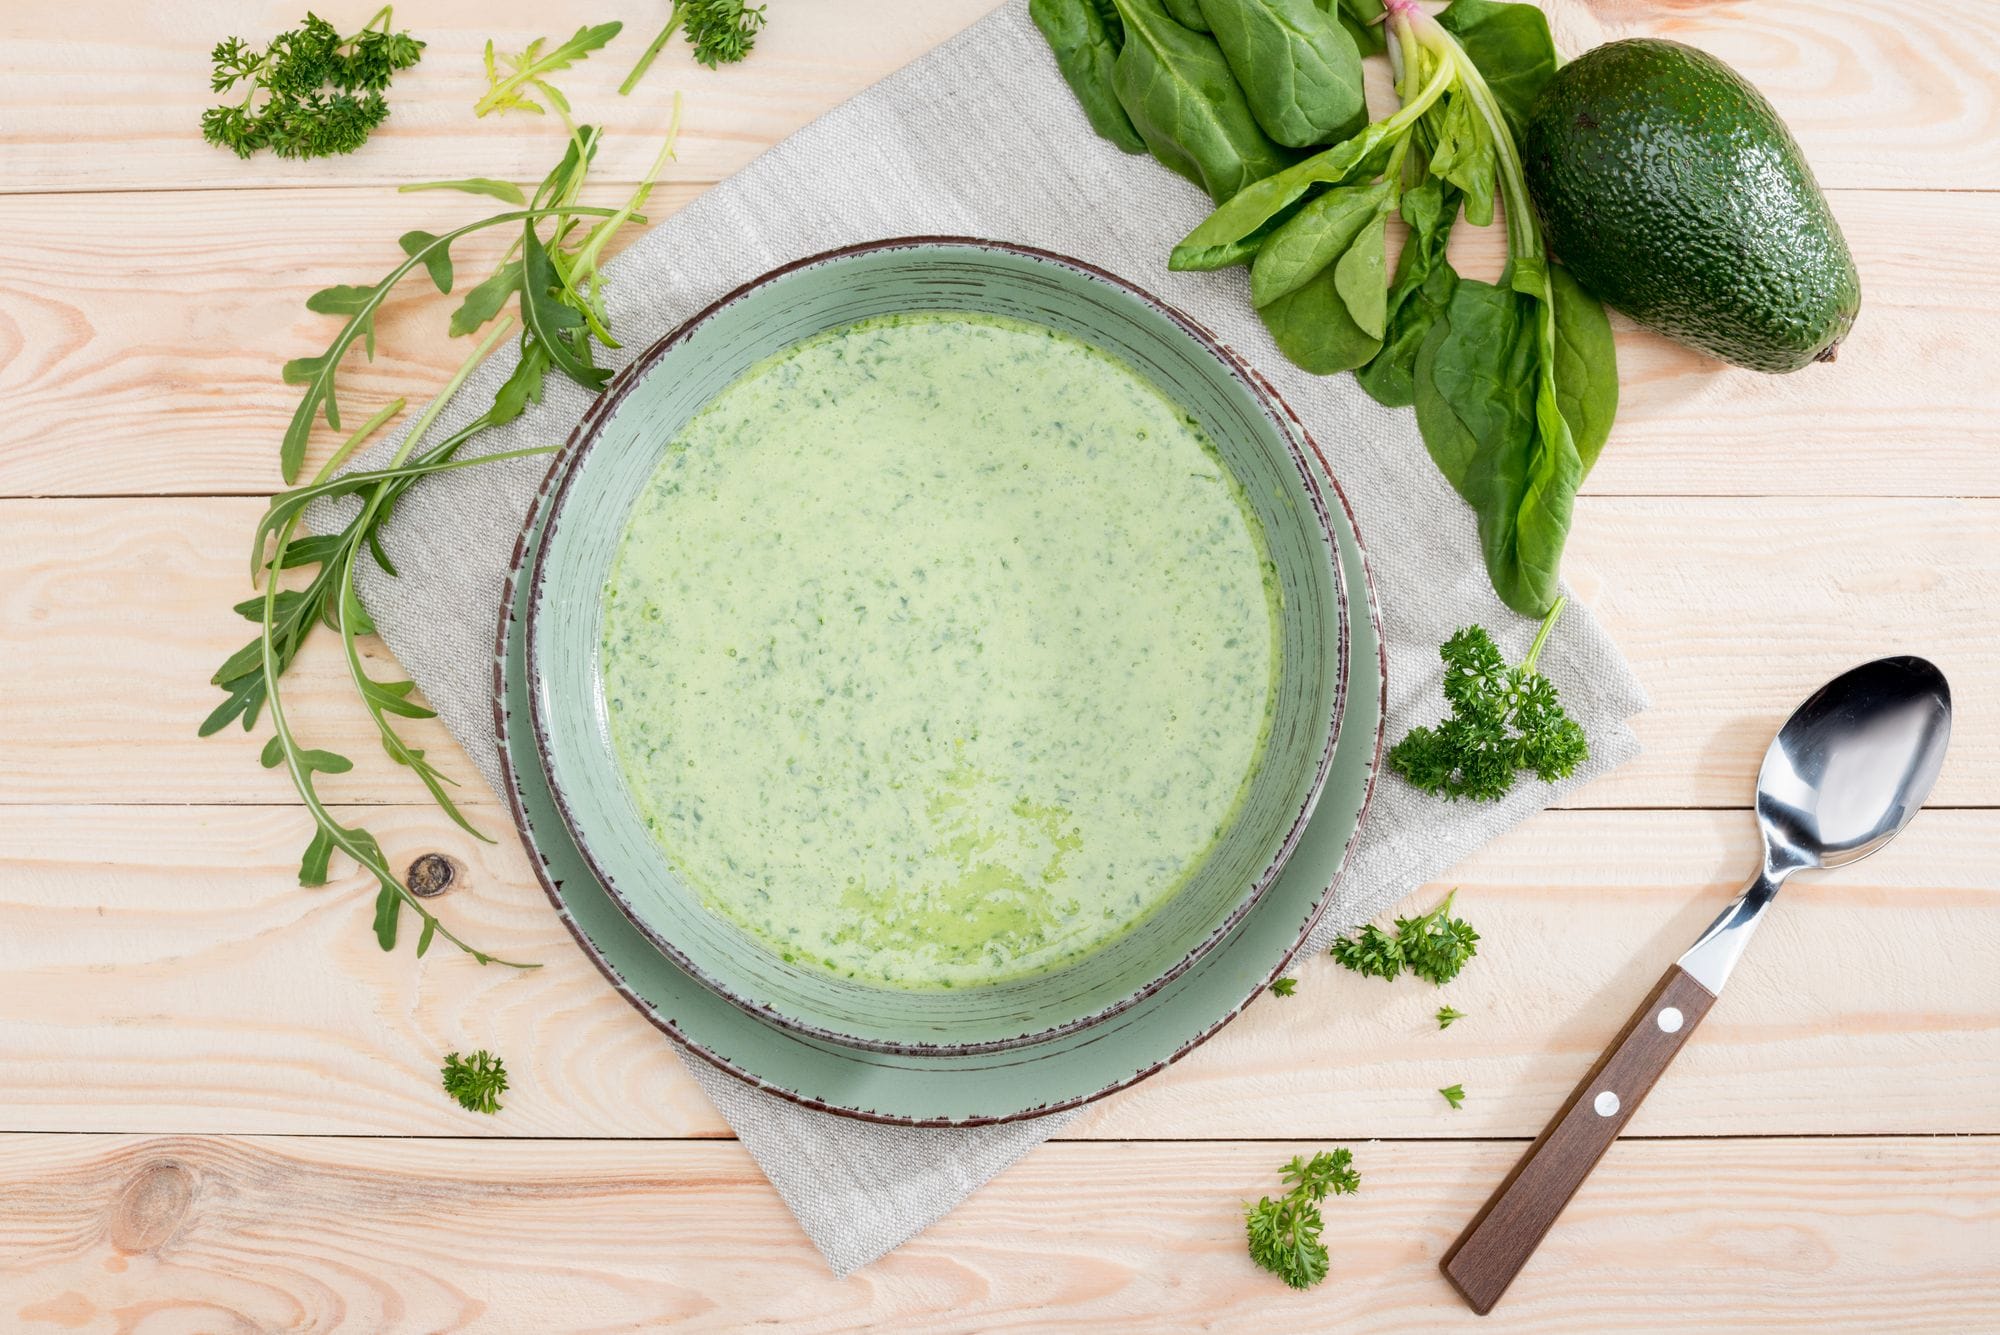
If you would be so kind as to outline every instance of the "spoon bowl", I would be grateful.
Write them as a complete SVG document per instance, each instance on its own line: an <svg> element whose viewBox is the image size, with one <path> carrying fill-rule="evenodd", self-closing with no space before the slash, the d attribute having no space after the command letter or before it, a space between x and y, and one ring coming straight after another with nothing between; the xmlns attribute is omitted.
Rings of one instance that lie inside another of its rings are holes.
<svg viewBox="0 0 2000 1335"><path fill-rule="evenodd" d="M1926 659L1901 655L1863 664L1830 681L1801 703L1770 745L1759 773L1755 806L1766 843L1766 872L1776 881L1801 868L1834 868L1850 864L1878 850L1904 828L1924 802L1942 766L1952 722L1951 690L1941 672Z"/></svg>

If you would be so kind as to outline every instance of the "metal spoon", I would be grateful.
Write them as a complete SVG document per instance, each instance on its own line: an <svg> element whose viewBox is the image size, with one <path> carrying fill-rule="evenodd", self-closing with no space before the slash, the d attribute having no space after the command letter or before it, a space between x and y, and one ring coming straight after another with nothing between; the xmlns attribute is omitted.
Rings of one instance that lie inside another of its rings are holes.
<svg viewBox="0 0 2000 1335"><path fill-rule="evenodd" d="M1953 718L1948 682L1934 665L1919 657L1890 657L1863 664L1834 679L1800 704L1766 752L1758 780L1756 810L1764 841L1763 864L1745 889L1668 971L1611 1046L1440 1261L1440 1268L1478 1314L1490 1311L1715 1000L1781 885L1795 870L1843 867L1881 848L1907 825L1928 795L1942 764Z"/></svg>

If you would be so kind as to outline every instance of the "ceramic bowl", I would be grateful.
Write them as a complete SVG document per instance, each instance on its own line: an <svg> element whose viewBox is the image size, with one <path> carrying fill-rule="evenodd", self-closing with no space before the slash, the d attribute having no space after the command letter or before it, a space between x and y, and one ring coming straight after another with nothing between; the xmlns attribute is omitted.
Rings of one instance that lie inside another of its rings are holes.
<svg viewBox="0 0 2000 1335"><path fill-rule="evenodd" d="M1322 488L1261 382L1197 325L1129 284L1080 262L1028 248L966 239L912 238L872 243L794 262L734 291L644 353L616 379L579 429L530 574L525 631L530 722L558 809L582 856L636 928L687 974L751 1014L824 1041L887 1052L992 1053L1100 1024L1181 974L1235 928L1281 871L1313 812L1338 738L1347 667L1341 565ZM929 990L874 985L791 964L722 915L709 911L668 862L625 785L610 734L600 663L604 591L630 511L683 423L748 368L806 337L869 316L940 309L999 314L1064 331L1127 362L1198 420L1243 488L1264 529L1281 602L1275 713L1268 742L1234 820L1180 892L1136 926L1090 955L1058 970L981 987Z"/></svg>

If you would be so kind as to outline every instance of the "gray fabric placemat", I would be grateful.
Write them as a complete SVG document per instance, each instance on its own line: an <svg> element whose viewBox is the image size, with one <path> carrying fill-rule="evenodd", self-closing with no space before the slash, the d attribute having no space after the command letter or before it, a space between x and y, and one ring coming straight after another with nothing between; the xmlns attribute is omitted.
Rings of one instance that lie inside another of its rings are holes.
<svg viewBox="0 0 2000 1335"><path fill-rule="evenodd" d="M639 239L608 268L608 306L625 347L606 359L619 366L728 290L780 263L848 243L904 234L957 234L1020 242L1072 255L1124 276L1195 316L1264 371L1312 430L1351 499L1376 578L1390 662L1389 739L1440 713L1438 644L1458 627L1481 622L1517 657L1535 629L1497 602L1483 570L1472 516L1431 465L1409 412L1379 407L1346 375L1320 379L1296 370L1274 347L1251 309L1244 273L1178 274L1165 270L1167 250L1210 209L1204 195L1148 158L1126 156L1092 135L1026 15L1025 0L1013 0L992 16L794 135ZM871 1261L911 1237L1080 1112L987 1129L921 1130L863 1124L799 1108L690 1059L686 1062L838 1275ZM386 536L402 577L365 570L361 592L387 643L496 790L500 771L490 712L491 648L504 572L545 463L528 460L434 476L407 494ZM1631 758L1638 746L1623 721L1646 705L1631 669L1585 608L1572 606L1541 662L1590 737L1594 757L1569 785L1522 784L1500 804L1441 804L1389 779L1379 785L1366 828L1313 947L1372 917L1559 795ZM474 443L475 454L563 441L588 404L589 395L552 372L543 404ZM479 370L439 425L446 431L474 417L514 363L506 349ZM361 462L379 462L394 441Z"/></svg>

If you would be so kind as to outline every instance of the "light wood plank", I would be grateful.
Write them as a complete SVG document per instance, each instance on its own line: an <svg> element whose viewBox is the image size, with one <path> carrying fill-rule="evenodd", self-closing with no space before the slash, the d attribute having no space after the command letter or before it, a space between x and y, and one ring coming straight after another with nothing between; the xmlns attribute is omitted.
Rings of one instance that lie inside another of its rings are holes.
<svg viewBox="0 0 2000 1335"><path fill-rule="evenodd" d="M960 30L991 9L996 0L874 0L864 12L850 6L779 0L750 60L712 72L694 65L683 41L673 42L629 99L615 93L667 13L661 6L608 6L576 0L447 0L398 8L397 19L428 44L420 64L395 78L390 119L353 155L300 163L260 154L246 163L200 139L200 113L221 99L209 92L210 47L227 34L260 41L298 22L300 8L289 1L198 10L125 3L69 12L9 6L0 27L0 191L238 189L286 185L379 184L481 175L509 178L533 162L537 178L560 153L556 118L515 113L475 119L471 108L486 88L481 54L487 37L502 51L517 51L538 36L557 43L581 26L621 16L627 29L608 47L554 78L583 121L625 127L600 154L599 168L609 180L636 181L657 152L675 89L686 93L679 157L684 175L710 182L734 172L765 148ZM365 21L374 5L336 5L325 16L341 26Z"/></svg>
<svg viewBox="0 0 2000 1335"><path fill-rule="evenodd" d="M1990 805L2000 785L2000 652L1989 628L2000 589L2000 500L1584 498L1566 569L1631 661L1654 704L1635 724L1646 749L1639 759L1569 799L1584 806L1745 806L1768 737L1799 699L1836 671L1877 653L1920 652L1935 658L1955 684L1958 710L1953 748L1935 794L1940 805ZM0 643L32 647L0 660L0 804L290 801L289 781L256 765L257 736L197 739L195 727L219 697L206 678L250 633L228 608L248 594L246 541L262 502L229 498L0 501ZM320 652L303 659L286 681L303 736L355 758L356 772L327 781L325 792L342 801L405 801L422 797L415 781L383 759L336 654ZM434 723L409 730L484 802L473 771Z"/></svg>
<svg viewBox="0 0 2000 1335"><path fill-rule="evenodd" d="M438 229L486 214L487 201L361 189L162 193L145 197L146 228L133 230L131 195L0 196L0 228L14 239L0 256L0 391L10 408L0 426L0 494L263 493L277 487L276 446L298 398L276 375L283 359L321 352L338 323L302 309L309 293L334 281L370 281L401 258L392 238L414 227ZM1619 321L1623 406L1614 435L1587 487L1596 494L2000 495L2000 370L1984 351L2000 339L2000 271L1964 258L2000 250L2000 196L1857 192L1834 197L1864 273L1866 311L1837 363L1778 378L1729 368ZM350 415L400 393L421 406L470 348L442 331L454 299L430 293L418 277L385 309L377 362L351 356L341 378ZM1497 228L1461 228L1453 254L1470 274L1497 269L1504 241ZM476 237L457 248L461 273L482 273L501 247ZM680 182L656 194L650 216L661 219L706 187ZM316 457L339 437L321 426Z"/></svg>
<svg viewBox="0 0 2000 1335"><path fill-rule="evenodd" d="M471 118L470 107L484 87L479 51L488 35L508 50L606 18L603 8L581 3L452 0L399 15L430 43L422 63L395 82L392 118L361 152L338 160L293 164L264 155L246 164L201 142L196 128L209 96L207 49L225 33L265 36L297 19L291 5L267 4L227 14L125 4L88 9L14 7L1 20L0 191L223 188L280 184L373 183L470 174L507 175L550 127L529 116ZM1560 43L1572 54L1611 37L1668 36L1718 53L1764 91L1785 117L1823 182L1838 187L2000 188L2000 106L1989 73L2000 61L1995 25L1985 11L1944 0L1913 0L1889 10L1864 0L1768 0L1755 6L1681 4L1670 0L1549 0ZM858 19L852 6L780 2L750 61L714 73L697 69L677 42L631 100L613 92L652 34L652 11L628 15L629 32L558 81L584 116L663 128L665 103L676 86L689 95L683 162L705 180L727 175L767 145L958 31L992 8L994 0L885 0ZM606 169L631 180L652 154L629 140L612 146ZM349 23L368 10L337 11Z"/></svg>
<svg viewBox="0 0 2000 1335"><path fill-rule="evenodd" d="M439 903L448 922L484 947L545 965L531 976L478 967L440 947L423 961L379 952L368 932L370 889L349 871L318 891L292 883L304 818L289 808L0 808L0 1001L0 1129L647 1136L728 1134L660 1036L601 980L556 922L512 838L482 849L420 807L365 812L397 867L433 849L457 859L467 878ZM1428 905L1453 885L1482 938L1479 956L1449 989L1356 978L1322 956L1298 962L1296 995L1261 999L1220 1037L1172 1069L1107 1102L1069 1133L1081 1137L1532 1136L1669 961L1727 898L1756 854L1747 812L1548 812L1411 899ZM1933 811L1878 859L1788 891L1737 980L1635 1124L1643 1134L2000 1132L2000 1026L1988 985L2000 972L2000 812ZM435 1085L442 1053L480 1045L505 1055L516 1087L501 1118L459 1112ZM1468 1016L1441 1034L1431 1016L1442 1000ZM1434 1091L1457 1081L1470 1096L1454 1113Z"/></svg>
<svg viewBox="0 0 2000 1335"><path fill-rule="evenodd" d="M1396 1142L1355 1146L1363 1189L1324 1208L1334 1276L1319 1290L1295 1294L1246 1260L1239 1217L1243 1198L1274 1186L1276 1166L1309 1143L1045 1146L895 1255L835 1282L738 1146L705 1144L24 1137L1 1140L0 1307L22 1329L362 1329L382 1332L745 1328L770 1322L788 1330L1067 1331L1104 1326L1153 1330L1269 1331L1275 1329L1600 1331L1639 1323L1649 1330L1976 1331L2000 1322L1994 1143L1982 1140L1628 1141L1616 1145L1494 1315L1474 1318L1434 1270L1436 1256L1520 1147Z"/></svg>

